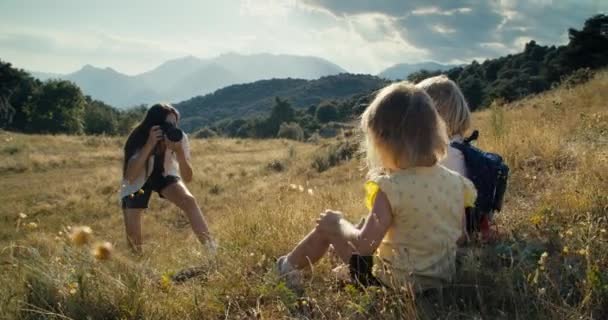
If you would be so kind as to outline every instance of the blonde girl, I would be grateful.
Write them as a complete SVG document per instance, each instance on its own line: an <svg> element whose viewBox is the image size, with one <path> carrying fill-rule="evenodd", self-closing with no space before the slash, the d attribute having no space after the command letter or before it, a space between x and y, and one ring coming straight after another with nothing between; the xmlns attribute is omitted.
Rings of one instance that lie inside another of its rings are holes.
<svg viewBox="0 0 608 320"><path fill-rule="evenodd" d="M461 219L464 208L474 204L476 193L472 183L462 176L439 165L446 152L447 140L445 125L437 113L429 96L422 90L408 83L396 83L382 89L362 115L361 128L364 134L364 143L369 170L369 181L365 184L367 205L370 211L362 228L358 229L343 217L342 212L327 210L321 214L314 229L299 242L292 251L278 259L277 267L280 274L292 288L298 288L302 270L318 262L331 245L339 257L351 266L351 275L368 271L359 269L362 261L374 263L366 277L369 284L377 283L395 288L406 286L418 291L442 286L451 281L455 268L456 241L461 234Z"/></svg>
<svg viewBox="0 0 608 320"><path fill-rule="evenodd" d="M441 75L429 78L419 82L416 86L426 91L433 101L438 113L445 122L449 141L462 143L465 135L471 125L471 113L467 103L459 87L445 75ZM467 176L465 161L464 157L461 151L453 147L449 146L447 151L447 155L441 164L448 168L457 172L464 176Z"/></svg>

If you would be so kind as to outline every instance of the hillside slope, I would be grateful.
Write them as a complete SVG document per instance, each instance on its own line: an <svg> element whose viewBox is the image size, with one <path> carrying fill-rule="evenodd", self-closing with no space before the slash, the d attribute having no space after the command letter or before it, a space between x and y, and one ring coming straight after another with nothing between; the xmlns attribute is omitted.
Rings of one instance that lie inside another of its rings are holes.
<svg viewBox="0 0 608 320"><path fill-rule="evenodd" d="M124 138L25 135L0 132L0 203L0 262L1 268L0 313L7 318L163 318L219 318L412 319L416 318L541 319L604 319L608 317L608 152L608 72L602 72L589 82L573 88L561 88L511 104L475 113L472 126L481 130L479 145L487 150L502 154L512 169L505 206L496 219L502 238L498 243L469 250L453 286L446 289L443 303L419 299L412 302L407 293L382 290L361 291L337 285L331 276L332 261L324 259L305 281L306 298L300 300L275 277L274 260L294 246L314 225L314 220L326 207L341 210L354 222L366 213L363 202L365 176L359 160L352 160L320 173L311 166L317 156L327 156L336 140L321 141L318 145L279 140L239 140L225 139L193 140L191 144L195 177L189 187L200 203L222 248L212 257L194 240L187 221L173 206L155 196L144 219L145 254L137 258L129 253L125 244L122 218L117 197ZM95 241L110 241L114 246L112 259L99 262L90 256L91 246L79 247L71 244L66 234L75 225L90 225ZM201 267L205 275L180 284L171 283L170 276L186 267Z"/></svg>
<svg viewBox="0 0 608 320"><path fill-rule="evenodd" d="M292 79L282 79L262 80L251 83L235 85L220 89L211 94L199 96L173 105L181 112L183 118L182 125L186 131L190 131L213 123L220 120L242 118L268 114L274 104L275 96L288 100L291 105L296 108L306 108L312 105L316 105L326 99L345 99L357 94L370 92L385 85L388 81L369 75L347 74L323 77L316 80Z"/></svg>

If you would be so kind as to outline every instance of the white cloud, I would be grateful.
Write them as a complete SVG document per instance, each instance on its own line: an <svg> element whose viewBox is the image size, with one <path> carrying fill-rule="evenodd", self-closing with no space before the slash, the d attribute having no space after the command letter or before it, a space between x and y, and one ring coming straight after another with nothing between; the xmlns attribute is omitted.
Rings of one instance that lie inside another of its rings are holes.
<svg viewBox="0 0 608 320"><path fill-rule="evenodd" d="M240 16L249 16L270 18L271 17L283 17L287 16L292 9L296 6L296 0L241 0L240 11Z"/></svg>
<svg viewBox="0 0 608 320"><path fill-rule="evenodd" d="M425 7L416 9L412 11L412 14L415 15L427 15L438 14L441 12L440 8L436 7L437 6L434 6L430 7Z"/></svg>
<svg viewBox="0 0 608 320"><path fill-rule="evenodd" d="M448 10L442 10L438 7L436 6L432 6L430 7L424 7L413 10L411 13L416 16L435 15L450 16L457 13L460 14L464 14L472 12L471 8L464 7Z"/></svg>
<svg viewBox="0 0 608 320"><path fill-rule="evenodd" d="M3 58L29 69L39 71L66 72L74 71L88 62L100 66L110 66L126 73L136 73L154 66L164 60L187 54L186 50L178 44L171 45L167 42L131 38L123 36L109 34L102 31L92 31L70 32L48 29L38 29L25 28L21 29L4 29L0 37L0 47L5 53ZM56 60L62 62L55 64Z"/></svg>
<svg viewBox="0 0 608 320"><path fill-rule="evenodd" d="M497 50L504 50L508 48L503 44L498 42L486 42L484 43L480 43L480 46L483 48L487 48Z"/></svg>
<svg viewBox="0 0 608 320"><path fill-rule="evenodd" d="M513 47L519 51L523 50L525 46L525 44L535 39L532 38L527 36L523 36L521 37L517 37L513 42Z"/></svg>
<svg viewBox="0 0 608 320"><path fill-rule="evenodd" d="M448 27L438 24L437 24L432 27L432 29L436 32L442 34L448 34L455 33L456 31L456 29Z"/></svg>

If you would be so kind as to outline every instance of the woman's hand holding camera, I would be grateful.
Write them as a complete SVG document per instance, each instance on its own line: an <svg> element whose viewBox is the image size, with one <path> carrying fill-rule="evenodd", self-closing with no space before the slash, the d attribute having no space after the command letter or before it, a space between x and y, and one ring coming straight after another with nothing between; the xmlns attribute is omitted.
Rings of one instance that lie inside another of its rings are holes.
<svg viewBox="0 0 608 320"><path fill-rule="evenodd" d="M171 150L174 152L178 153L182 151L183 151L182 145L181 141L175 142L168 139L165 139L165 144L169 150Z"/></svg>
<svg viewBox="0 0 608 320"><path fill-rule="evenodd" d="M149 132L148 137L146 144L149 148L153 148L158 142L163 140L163 136L164 136L163 132L159 125L155 125L157 126L152 126Z"/></svg>

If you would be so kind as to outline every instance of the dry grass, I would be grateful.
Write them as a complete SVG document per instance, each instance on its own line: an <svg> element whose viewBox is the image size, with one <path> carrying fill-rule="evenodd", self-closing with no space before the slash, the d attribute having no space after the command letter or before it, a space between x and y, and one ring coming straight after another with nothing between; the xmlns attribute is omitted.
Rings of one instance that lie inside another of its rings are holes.
<svg viewBox="0 0 608 320"><path fill-rule="evenodd" d="M364 215L362 183L364 175L357 160L352 160L320 173L311 165L327 147L280 140L259 141L214 139L193 141L195 179L190 185L222 246L213 258L194 239L185 218L172 206L155 198L144 218L145 254L136 258L127 251L117 196L123 138L40 136L0 133L0 281L0 315L9 318L38 319L82 319L147 318L154 319L279 318L352 319L467 318L536 319L558 318L597 319L608 317L608 192L608 89L608 73L602 73L589 83L572 89L560 89L510 105L475 114L474 124L481 130L480 146L505 156L513 171L504 211L497 218L504 239L497 244L472 250L465 259L454 287L447 290L443 300L421 299L414 302L407 294L374 290L362 292L350 287L341 288L331 278L329 261L324 261L313 270L306 287L307 299L299 299L279 282L273 270L274 258L288 251L314 224L314 218L325 208L341 209L354 220ZM115 246L111 260L97 261L91 255L89 246L79 247L68 243L68 226L90 225L96 241L108 240ZM205 276L176 285L166 280L181 268L204 267ZM270 162L280 163L284 170L274 170ZM290 188L291 184L302 185L304 192Z"/></svg>

